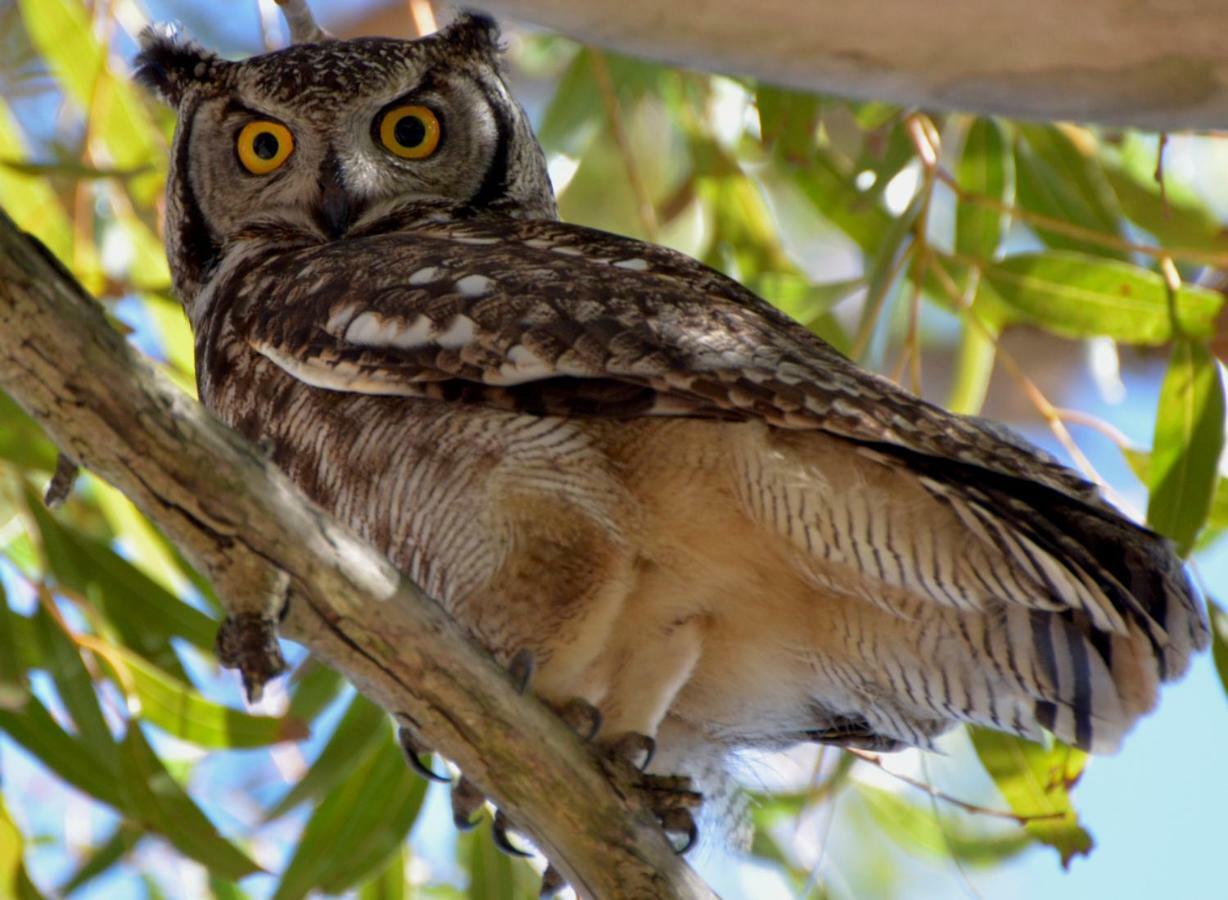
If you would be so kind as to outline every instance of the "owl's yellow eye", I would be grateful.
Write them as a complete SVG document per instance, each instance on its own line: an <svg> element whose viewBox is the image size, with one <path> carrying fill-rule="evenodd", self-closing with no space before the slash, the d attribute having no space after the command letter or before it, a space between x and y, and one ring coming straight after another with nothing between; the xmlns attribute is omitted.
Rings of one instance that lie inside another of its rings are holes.
<svg viewBox="0 0 1228 900"><path fill-rule="evenodd" d="M251 174L262 175L267 174L281 167L294 149L293 137L288 128L277 122L266 120L252 121L243 127L237 138L236 149L241 163Z"/></svg>
<svg viewBox="0 0 1228 900"><path fill-rule="evenodd" d="M429 108L418 105L405 105L392 108L383 115L379 125L379 138L384 147L397 156L406 159L424 159L434 153L440 141L441 129L437 116Z"/></svg>

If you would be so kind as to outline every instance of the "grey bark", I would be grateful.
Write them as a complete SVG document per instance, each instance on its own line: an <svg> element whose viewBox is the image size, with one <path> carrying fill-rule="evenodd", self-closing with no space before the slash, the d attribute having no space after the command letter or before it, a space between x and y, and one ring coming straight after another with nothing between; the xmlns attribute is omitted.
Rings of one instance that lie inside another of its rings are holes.
<svg viewBox="0 0 1228 900"><path fill-rule="evenodd" d="M1024 118L1078 120L1168 130L1228 127L1228 57L1222 42L1228 31L1228 3L1218 0L947 0L937 3L914 0L788 0L669 2L658 0L487 0L479 5L501 15L546 26L600 46L700 69L749 74L784 85L864 99Z"/></svg>

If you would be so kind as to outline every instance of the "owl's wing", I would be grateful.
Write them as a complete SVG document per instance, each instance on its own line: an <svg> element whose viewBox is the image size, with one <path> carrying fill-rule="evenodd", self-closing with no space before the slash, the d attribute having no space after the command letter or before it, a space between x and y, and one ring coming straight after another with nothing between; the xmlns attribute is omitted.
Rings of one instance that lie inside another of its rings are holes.
<svg viewBox="0 0 1228 900"><path fill-rule="evenodd" d="M1073 613L1083 622L1052 632L1072 646L1085 628L1113 636L1139 631L1152 646L1162 677L1180 672L1191 649L1206 643L1205 627L1180 563L1161 539L1121 517L1072 471L999 426L946 412L855 366L834 349L730 279L681 254L617 236L556 222L475 220L419 226L409 233L377 234L272 257L245 276L259 305L236 311L237 328L259 352L302 381L325 389L475 402L530 413L621 417L655 415L758 419L787 430L820 430L851 442L850 450L917 476L933 499L951 509L981 542L999 552L1014 574L998 599L1030 608ZM931 584L920 578L913 588L946 607L960 607L967 599L938 573Z"/></svg>
<svg viewBox="0 0 1228 900"><path fill-rule="evenodd" d="M381 394L430 396L540 414L619 416L662 415L757 419L788 429L820 429L860 442L882 444L1028 479L1095 503L1096 489L1069 469L994 424L949 413L856 366L832 347L731 279L675 251L579 226L547 221L475 220L417 227L412 233L376 235L277 256L246 277L260 303L238 316L248 342L302 380L324 388ZM355 272L356 258L368 264Z"/></svg>

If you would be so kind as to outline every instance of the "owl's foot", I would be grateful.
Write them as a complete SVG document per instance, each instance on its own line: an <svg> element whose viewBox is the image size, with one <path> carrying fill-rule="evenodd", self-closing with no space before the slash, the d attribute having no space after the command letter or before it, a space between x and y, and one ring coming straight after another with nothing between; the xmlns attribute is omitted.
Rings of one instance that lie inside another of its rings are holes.
<svg viewBox="0 0 1228 900"><path fill-rule="evenodd" d="M448 783L451 779L445 775L441 775L432 770L423 760L422 756L429 756L433 751L424 745L411 726L402 723L398 728L398 740L405 754L408 763L415 772L427 780L439 783Z"/></svg>
<svg viewBox="0 0 1228 900"><path fill-rule="evenodd" d="M655 740L647 735L628 732L602 744L602 757L613 777L625 779L638 796L642 805L654 813L678 854L684 854L691 849L699 836L692 811L699 808L703 801L702 794L693 790L692 780L689 776L649 774L644 771L652 761L656 746ZM675 836L682 838L675 843Z"/></svg>

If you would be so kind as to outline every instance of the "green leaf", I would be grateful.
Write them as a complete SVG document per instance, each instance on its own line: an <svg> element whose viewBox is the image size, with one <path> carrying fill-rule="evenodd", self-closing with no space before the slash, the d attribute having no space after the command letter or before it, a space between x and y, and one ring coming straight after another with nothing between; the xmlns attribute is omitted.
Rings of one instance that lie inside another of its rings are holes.
<svg viewBox="0 0 1228 900"><path fill-rule="evenodd" d="M793 163L803 163L809 160L816 146L816 132L822 107L821 99L813 94L789 90L760 83L756 89L756 104L759 115L761 139L764 145Z"/></svg>
<svg viewBox="0 0 1228 900"><path fill-rule="evenodd" d="M811 203L815 213L836 227L868 254L872 254L882 242L884 233L890 228L895 220L880 204L877 195L859 190L854 181L856 174L852 166L829 148L821 145L815 149L813 159L804 167L777 167ZM764 180L770 182L774 172L768 171Z"/></svg>
<svg viewBox="0 0 1228 900"><path fill-rule="evenodd" d="M1205 345L1181 338L1174 342L1167 373L1161 388L1148 479L1150 494L1148 509L1148 525L1172 539L1183 555L1188 554L1210 511L1224 439L1225 400L1218 364Z"/></svg>
<svg viewBox="0 0 1228 900"><path fill-rule="evenodd" d="M34 629L42 648L42 658L59 694L73 721L81 738L100 762L114 768L114 738L102 712L93 681L81 657L79 649L45 608L40 607L33 619Z"/></svg>
<svg viewBox="0 0 1228 900"><path fill-rule="evenodd" d="M1213 659L1224 690L1228 693L1228 611L1213 600L1208 600L1207 605L1211 631Z"/></svg>
<svg viewBox="0 0 1228 900"><path fill-rule="evenodd" d="M90 849L69 878L58 888L57 893L66 897L109 871L132 851L143 836L140 830L128 822L122 822L107 839Z"/></svg>
<svg viewBox="0 0 1228 900"><path fill-rule="evenodd" d="M417 817L426 789L425 782L412 773L386 719L379 731L381 741L375 751L360 765L352 766L347 778L326 796L313 813L274 894L275 900L288 900L305 897L313 889L328 893L340 893L368 878L386 864L389 858L401 845Z"/></svg>
<svg viewBox="0 0 1228 900"><path fill-rule="evenodd" d="M0 796L0 897L14 897L17 893L17 888L24 865L24 837L5 807L2 796Z"/></svg>
<svg viewBox="0 0 1228 900"><path fill-rule="evenodd" d="M1074 143L1059 126L1017 124L1016 128L1022 139L1016 142L1015 159L1018 204L1021 208L1070 223L1109 237L1120 237L1120 220L1114 197L1093 152ZM1038 224L1029 223L1041 240L1052 248L1079 251L1098 257L1126 258L1126 251L1049 230Z"/></svg>
<svg viewBox="0 0 1228 900"><path fill-rule="evenodd" d="M955 174L958 183L964 191L1002 203L1009 203L1013 185L1012 158L1008 152L1008 144L1000 125L992 119L976 118L971 123L966 134ZM960 199L956 208L955 251L959 256L975 260L991 260L1001 242L1004 229L1004 217L1001 211L973 201Z"/></svg>
<svg viewBox="0 0 1228 900"><path fill-rule="evenodd" d="M98 601L108 621L122 637L125 644L162 668L181 678L187 677L169 641L173 637L178 637L207 652L211 652L218 623L182 601L104 543L61 523L38 503L31 503L29 509L38 526L44 550L57 583Z"/></svg>
<svg viewBox="0 0 1228 900"><path fill-rule="evenodd" d="M325 795L334 790L358 766L363 765L383 739L383 730L387 722L387 714L375 704L357 693L315 762L307 772L267 814L266 821L279 818L303 802Z"/></svg>
<svg viewBox="0 0 1228 900"><path fill-rule="evenodd" d="M496 848L490 836L490 828L480 828L462 837L460 851L468 862L469 882L466 895L471 900L532 900L538 896L539 880L531 868L522 860L514 859Z"/></svg>
<svg viewBox="0 0 1228 900"><path fill-rule="evenodd" d="M856 789L877 824L904 849L914 853L919 851L943 859L950 857L974 865L993 865L1014 857L1032 844L1032 837L1022 828L988 830L972 828L962 818L948 817L940 822L931 805L921 806L894 793L865 784L858 784Z"/></svg>
<svg viewBox="0 0 1228 900"><path fill-rule="evenodd" d="M1152 173L1154 169L1154 154L1146 174L1139 172L1138 167L1111 160L1102 160L1105 174L1117 197L1125 215L1168 247L1215 253L1228 253L1228 235L1219 219L1196 194L1173 183L1169 177L1163 199Z"/></svg>
<svg viewBox="0 0 1228 900"><path fill-rule="evenodd" d="M19 710L24 704L28 695L29 686L21 651L17 638L18 616L11 610L3 583L0 583L0 710Z"/></svg>
<svg viewBox="0 0 1228 900"><path fill-rule="evenodd" d="M274 717L253 715L212 702L203 697L190 686L122 647L91 642L92 649L110 666L121 686L134 690L139 701L141 718L180 739L198 746L213 749L235 749L259 747L307 737L308 731L301 721L293 717Z"/></svg>
<svg viewBox="0 0 1228 900"><path fill-rule="evenodd" d="M974 301L963 313L962 332L948 406L951 411L963 414L976 414L980 412L991 379L996 357L996 340L1001 333L1007 314L1003 303L990 286L982 281L979 273L972 272L969 277L976 280Z"/></svg>
<svg viewBox="0 0 1228 900"><path fill-rule="evenodd" d="M984 269L984 277L1009 308L1013 321L1035 325L1062 336L1076 338L1106 336L1129 344L1154 345L1166 343L1175 337L1167 289L1161 275L1131 264L1064 251L1012 255ZM1192 337L1208 338L1213 336L1216 317L1224 301L1218 292L1185 285L1176 293L1176 312L1180 333Z"/></svg>
<svg viewBox="0 0 1228 900"><path fill-rule="evenodd" d="M122 169L150 168L149 174L136 177L129 183L133 194L142 204L151 204L160 188L166 159L165 145L158 130L131 84L110 72L107 63L107 50L94 38L89 12L79 0L19 0L26 31L60 85L80 109L90 117L90 132L104 142L114 165Z"/></svg>
<svg viewBox="0 0 1228 900"><path fill-rule="evenodd" d="M200 863L212 872L226 879L237 880L262 869L219 834L214 826L167 770L148 743L138 726L132 723L122 744L120 785L124 798L124 805L130 817L145 828L160 835L186 856Z"/></svg>
<svg viewBox="0 0 1228 900"><path fill-rule="evenodd" d="M867 291L861 317L853 343L853 353L858 356L869 347L873 333L880 319L884 303L891 288L898 280L903 267L896 264L900 254L909 252L913 227L926 203L925 191L918 191L908 206L883 234L880 241L868 263L866 273Z"/></svg>
<svg viewBox="0 0 1228 900"><path fill-rule="evenodd" d="M0 710L0 730L60 778L87 794L117 809L122 807L116 770L104 761L100 761L85 742L62 729L39 700L31 695L19 712Z"/></svg>
<svg viewBox="0 0 1228 900"><path fill-rule="evenodd" d="M346 683L339 674L320 661L309 658L294 675L289 708L289 715L302 721L311 721L333 702L345 688Z"/></svg>
<svg viewBox="0 0 1228 900"><path fill-rule="evenodd" d="M1064 868L1076 856L1089 854L1094 844L1091 835L1081 826L1071 801L1070 790L1079 778L1086 760L1086 754L1059 743L1050 748L1014 736L979 728L971 728L970 734L980 761L1014 812L1029 819L1024 828L1037 840L1058 850Z"/></svg>
<svg viewBox="0 0 1228 900"><path fill-rule="evenodd" d="M358 900L407 900L409 895L406 888L406 868L409 856L407 847L403 844L389 859L386 865L358 890Z"/></svg>

